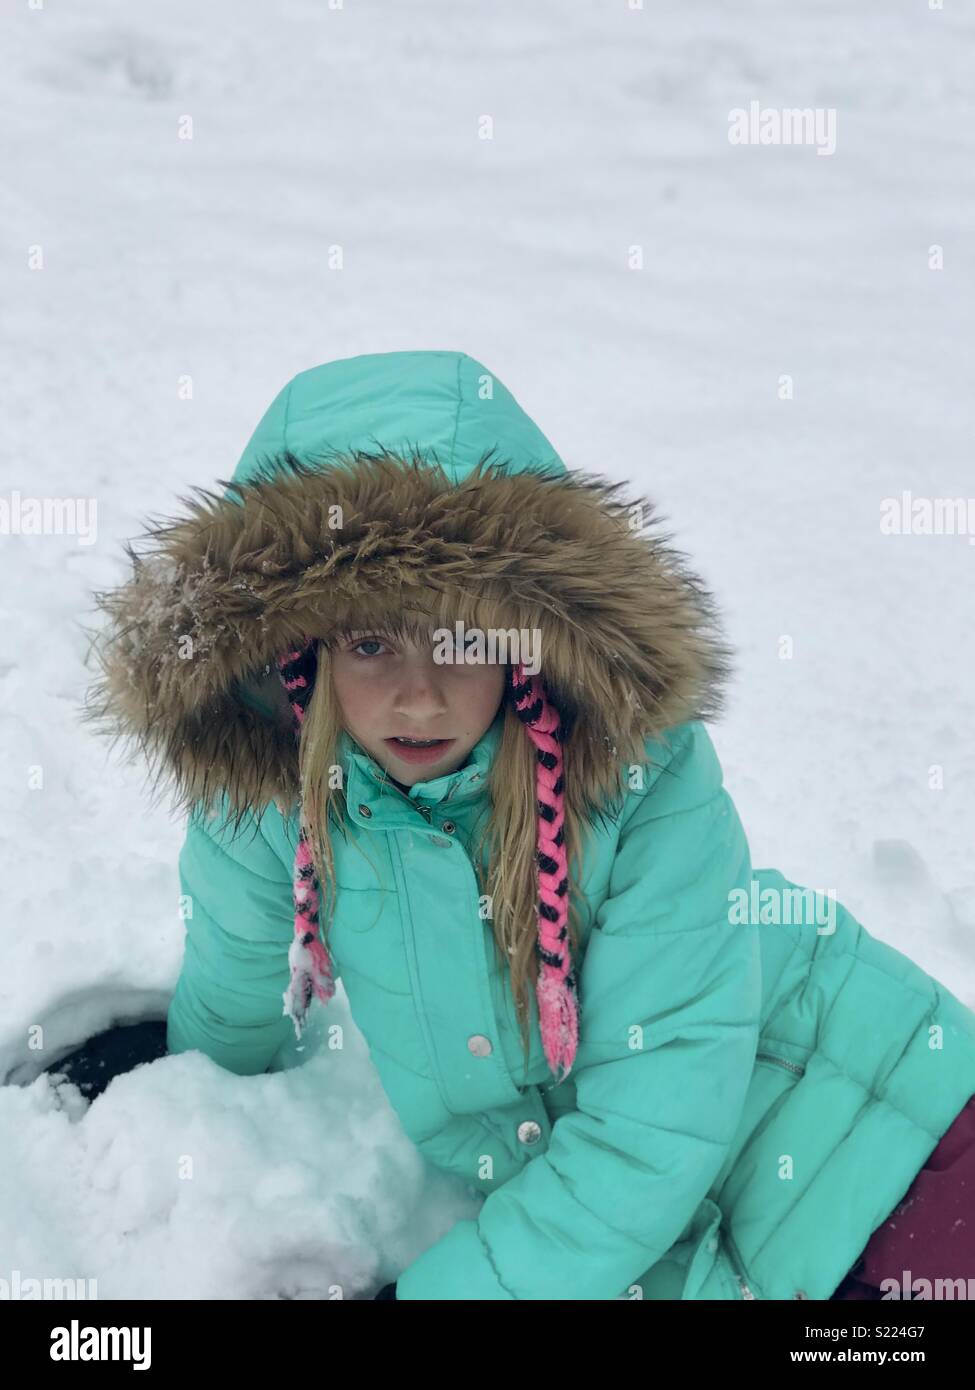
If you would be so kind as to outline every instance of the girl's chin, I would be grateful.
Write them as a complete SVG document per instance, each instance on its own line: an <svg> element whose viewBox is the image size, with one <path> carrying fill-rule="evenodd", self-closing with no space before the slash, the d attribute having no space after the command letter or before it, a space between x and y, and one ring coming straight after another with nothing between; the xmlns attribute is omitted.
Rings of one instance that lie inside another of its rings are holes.
<svg viewBox="0 0 975 1390"><path fill-rule="evenodd" d="M458 759L456 752L458 741L452 740L438 756L426 757L400 757L394 748L384 741L379 752L373 755L392 777L409 784L443 775L456 769L464 759Z"/></svg>

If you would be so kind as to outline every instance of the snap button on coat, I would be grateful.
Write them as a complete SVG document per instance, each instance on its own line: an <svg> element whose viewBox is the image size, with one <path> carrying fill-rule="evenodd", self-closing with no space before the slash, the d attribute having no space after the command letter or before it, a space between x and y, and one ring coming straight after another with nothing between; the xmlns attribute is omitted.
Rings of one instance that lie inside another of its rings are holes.
<svg viewBox="0 0 975 1390"><path fill-rule="evenodd" d="M493 1049L491 1041L485 1035L472 1035L468 1040L468 1049L475 1056L481 1057L490 1055Z"/></svg>
<svg viewBox="0 0 975 1390"><path fill-rule="evenodd" d="M529 1145L536 1143L540 1138L542 1133L541 1129L537 1122L529 1120L523 1122L518 1126L517 1135L520 1142L524 1144Z"/></svg>
<svg viewBox="0 0 975 1390"><path fill-rule="evenodd" d="M451 821L445 821L441 827L446 834L452 834L456 828L455 823Z"/></svg>
<svg viewBox="0 0 975 1390"><path fill-rule="evenodd" d="M358 809L361 815L367 818L371 817L372 813L368 806L361 804Z"/></svg>

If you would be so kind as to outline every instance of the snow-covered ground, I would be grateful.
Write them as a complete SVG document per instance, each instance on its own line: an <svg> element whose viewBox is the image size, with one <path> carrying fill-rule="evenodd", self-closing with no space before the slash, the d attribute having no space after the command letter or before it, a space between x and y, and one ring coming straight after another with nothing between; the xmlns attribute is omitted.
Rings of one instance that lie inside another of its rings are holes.
<svg viewBox="0 0 975 1390"><path fill-rule="evenodd" d="M97 537L0 535L3 916L0 922L0 1076L23 1082L0 1089L0 1276L97 1278L98 1297L368 1297L475 1203L457 1183L427 1171L399 1127L339 997L349 1045L286 1074L237 1079L197 1053L168 1058L117 1079L95 1103L33 1072L111 1022L163 1016L179 970L184 928L177 915L179 823L146 796L143 775L78 723L92 591L122 579L122 543L194 486L229 476L257 418L291 374L331 358L412 347L464 350L498 373L572 466L626 478L657 503L721 601L739 672L715 740L759 865L836 893L872 933L907 953L975 1007L975 747L972 740L975 547L968 535L881 535L882 499L973 495L971 421L975 17L968 3L930 9L924 0L745 0L738 5L579 0L383 3L89 0L82 8L17 0L0 20L6 147L0 214L3 338L0 496L96 499ZM751 103L836 110L836 147L730 144L729 111ZM25 1048L33 1025L43 1025L43 1053Z"/></svg>

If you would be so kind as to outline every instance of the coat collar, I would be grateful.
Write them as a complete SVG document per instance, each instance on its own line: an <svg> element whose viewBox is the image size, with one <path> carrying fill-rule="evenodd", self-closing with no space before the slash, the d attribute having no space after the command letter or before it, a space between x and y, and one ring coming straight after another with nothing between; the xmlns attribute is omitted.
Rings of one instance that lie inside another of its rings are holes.
<svg viewBox="0 0 975 1390"><path fill-rule="evenodd" d="M489 773L501 739L504 715L500 709L494 720L471 751L463 767L429 780L414 783L407 796L391 783L383 768L344 731L339 734L338 756L344 771L348 809L356 823L374 827L381 822L383 828L416 825L416 810L422 815L435 810L442 815L449 815L452 808L479 799L486 791Z"/></svg>

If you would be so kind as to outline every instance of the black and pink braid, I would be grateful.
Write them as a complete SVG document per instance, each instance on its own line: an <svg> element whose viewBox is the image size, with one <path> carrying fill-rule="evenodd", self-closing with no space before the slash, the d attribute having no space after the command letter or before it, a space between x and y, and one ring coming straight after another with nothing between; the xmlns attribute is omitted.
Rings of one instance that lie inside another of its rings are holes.
<svg viewBox="0 0 975 1390"><path fill-rule="evenodd" d="M508 694L537 751L536 787L538 818L537 862L538 866L538 935L536 946L539 962L537 986L540 1030L549 1066L562 1082L571 1070L577 1050L579 1005L577 984L568 937L568 869L564 835L565 808L561 716L548 697L543 682L537 675L528 679L520 662L509 669Z"/></svg>
<svg viewBox="0 0 975 1390"><path fill-rule="evenodd" d="M295 934L289 949L290 983L283 996L284 1003L283 1014L292 1018L299 1041L306 1021L313 994L325 1003L336 993L331 959L319 933L319 884L316 877L312 855L303 823L300 828L293 873L293 897L295 912ZM317 644L311 639L304 647L290 651L276 660L278 674L288 695L295 720L295 737L299 740L306 707L313 692L317 665Z"/></svg>

